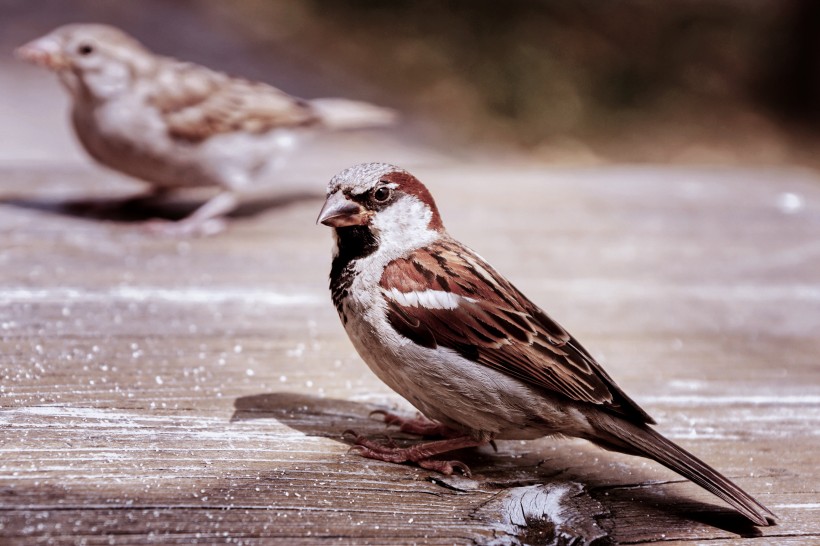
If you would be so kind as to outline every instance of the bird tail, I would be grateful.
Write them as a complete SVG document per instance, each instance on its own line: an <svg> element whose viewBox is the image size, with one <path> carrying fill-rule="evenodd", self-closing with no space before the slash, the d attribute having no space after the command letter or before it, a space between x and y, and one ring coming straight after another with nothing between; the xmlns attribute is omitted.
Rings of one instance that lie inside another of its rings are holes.
<svg viewBox="0 0 820 546"><path fill-rule="evenodd" d="M638 425L613 416L602 419L595 419L593 425L599 431L595 438L590 438L593 442L606 449L650 458L692 481L725 501L757 525L766 526L774 524L775 514L723 475L699 459L646 425Z"/></svg>
<svg viewBox="0 0 820 546"><path fill-rule="evenodd" d="M398 116L394 110L377 106L364 102L334 98L313 99L310 102L317 112L324 125L332 129L343 130L386 126L395 122Z"/></svg>

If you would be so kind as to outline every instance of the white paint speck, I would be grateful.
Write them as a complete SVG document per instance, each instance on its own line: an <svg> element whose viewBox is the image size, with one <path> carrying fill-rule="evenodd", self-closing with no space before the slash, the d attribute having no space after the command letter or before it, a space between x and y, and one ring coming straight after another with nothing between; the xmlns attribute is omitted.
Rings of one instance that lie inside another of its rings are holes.
<svg viewBox="0 0 820 546"><path fill-rule="evenodd" d="M804 206L804 198L798 194L789 192L785 192L778 195L777 200L777 206L783 213L792 214L801 210Z"/></svg>

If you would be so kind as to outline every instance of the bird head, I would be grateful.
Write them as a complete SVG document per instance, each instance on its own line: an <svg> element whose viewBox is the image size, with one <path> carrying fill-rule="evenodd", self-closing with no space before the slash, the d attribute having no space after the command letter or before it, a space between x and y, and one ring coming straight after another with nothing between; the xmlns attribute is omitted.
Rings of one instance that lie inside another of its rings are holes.
<svg viewBox="0 0 820 546"><path fill-rule="evenodd" d="M98 24L74 24L61 27L18 48L16 54L21 59L47 68L57 73L63 83L76 98L85 95L91 98L104 99L122 92L139 73L149 70L153 64L151 53L137 41L120 30L110 26Z"/></svg>
<svg viewBox="0 0 820 546"><path fill-rule="evenodd" d="M346 230L367 231L375 241L398 248L409 248L430 242L445 231L436 205L429 191L417 178L408 172L393 165L381 163L367 163L348 168L333 177L328 186L327 199L316 222L335 228L337 236L343 236Z"/></svg>

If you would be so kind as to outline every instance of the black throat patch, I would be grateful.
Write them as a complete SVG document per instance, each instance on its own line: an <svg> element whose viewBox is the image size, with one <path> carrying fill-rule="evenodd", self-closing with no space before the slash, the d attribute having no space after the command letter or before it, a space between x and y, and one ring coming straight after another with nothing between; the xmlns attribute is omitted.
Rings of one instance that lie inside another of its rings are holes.
<svg viewBox="0 0 820 546"><path fill-rule="evenodd" d="M354 267L356 261L373 253L378 247L378 242L367 226L350 226L352 227L336 228L336 232L338 240L338 255L333 259L330 275L330 287L332 300L343 322L347 323L347 318L344 313L342 303L347 296L349 288L354 278Z"/></svg>

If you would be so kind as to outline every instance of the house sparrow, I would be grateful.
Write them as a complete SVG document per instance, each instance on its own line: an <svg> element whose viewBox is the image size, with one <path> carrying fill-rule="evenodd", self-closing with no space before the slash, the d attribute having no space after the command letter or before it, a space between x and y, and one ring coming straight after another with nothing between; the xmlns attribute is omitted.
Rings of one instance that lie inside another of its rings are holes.
<svg viewBox="0 0 820 546"><path fill-rule="evenodd" d="M356 449L364 457L393 462L414 462L423 467L449 474L456 468L470 472L463 463L432 458L456 449L486 445L497 439L533 439L552 434L583 438L609 450L651 458L722 498L757 525L773 524L773 513L725 477L651 428L655 421L629 397L579 343L477 254L448 235L430 192L415 176L391 164L371 163L348 168L330 180L326 201L316 221L334 228L335 249L330 276L332 299L345 329L361 357L382 381L413 404L426 417L407 420L392 414L385 415L386 423L400 426L402 431L440 435L443 439L402 448L394 445L383 445L354 434Z"/></svg>
<svg viewBox="0 0 820 546"><path fill-rule="evenodd" d="M324 130L361 128L390 124L395 112L365 103L338 99L300 100L266 84L234 78L205 67L155 55L130 36L113 27L96 24L66 25L17 49L18 57L53 70L72 97L71 116L76 135L87 152L103 165L148 182L154 195L185 187L218 186L222 191L186 218L176 223L157 224L163 231L174 234L217 232L225 223L220 218L237 207L241 192L251 186L273 157L280 157L306 137Z"/></svg>

